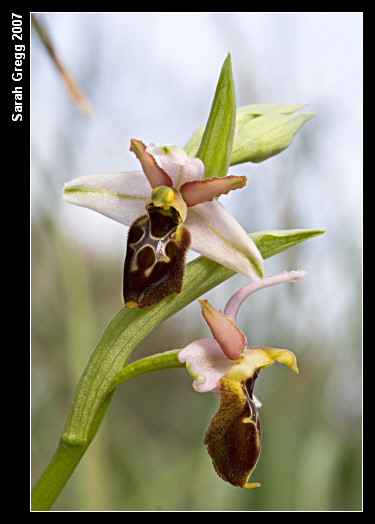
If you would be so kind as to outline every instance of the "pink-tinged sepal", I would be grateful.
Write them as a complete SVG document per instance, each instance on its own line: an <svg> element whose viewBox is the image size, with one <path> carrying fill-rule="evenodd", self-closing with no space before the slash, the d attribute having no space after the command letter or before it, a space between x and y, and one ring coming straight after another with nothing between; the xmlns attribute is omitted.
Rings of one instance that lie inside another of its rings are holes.
<svg viewBox="0 0 375 524"><path fill-rule="evenodd" d="M160 211L155 211L147 215L138 218L129 229L126 258L124 267L123 296L125 306L141 308L155 304L171 294L180 292L183 280L186 254L190 245L190 233L184 226L178 225L174 222L171 216Z"/></svg>
<svg viewBox="0 0 375 524"><path fill-rule="evenodd" d="M220 392L220 380L230 369L233 363L223 352L216 340L213 338L204 338L191 343L179 352L178 357L181 362L186 363L186 368L193 379L193 387L198 392L213 392L216 397L219 398Z"/></svg>
<svg viewBox="0 0 375 524"><path fill-rule="evenodd" d="M224 194L227 194L229 191L245 187L247 179L245 176L237 176L231 175L226 177L192 181L193 182L187 182L180 187L180 191L188 207L194 206L201 203L210 201Z"/></svg>
<svg viewBox="0 0 375 524"><path fill-rule="evenodd" d="M146 151L146 147L144 143L140 141L135 139L131 139L130 151L134 152L140 162L142 166L143 171L147 178L152 188L155 188L159 186L167 186L172 187L172 181L168 174L158 165L155 159L151 154Z"/></svg>
<svg viewBox="0 0 375 524"><path fill-rule="evenodd" d="M237 360L241 354L246 345L246 339L244 335L234 322L233 322L220 311L216 310L207 300L199 300L202 310L202 314L208 325L213 336L220 346L225 355L232 360Z"/></svg>

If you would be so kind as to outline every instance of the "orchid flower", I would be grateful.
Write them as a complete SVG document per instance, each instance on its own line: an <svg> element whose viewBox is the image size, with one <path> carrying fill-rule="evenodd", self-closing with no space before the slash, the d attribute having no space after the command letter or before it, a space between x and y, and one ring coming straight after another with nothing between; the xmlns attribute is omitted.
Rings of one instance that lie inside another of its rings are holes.
<svg viewBox="0 0 375 524"><path fill-rule="evenodd" d="M232 190L244 187L247 178L243 176L230 176L204 179L205 170L203 162L198 158L189 158L183 149L173 146L156 146L152 144L147 147L140 141L132 139L130 149L141 163L142 171L94 174L77 178L65 184L63 194L65 200L76 205L89 208L130 227L128 234L124 276L123 298L126 306L142 308L154 304L174 292L180 292L183 278L186 252L189 248L253 280L259 280L263 275L263 259L255 244L236 220L216 198ZM154 155L158 155L161 166L156 162Z"/></svg>
<svg viewBox="0 0 375 524"><path fill-rule="evenodd" d="M203 315L214 338L205 338L191 343L178 353L179 361L186 363L186 368L194 379L193 386L197 392L213 392L220 400L219 410L214 416L205 435L204 441L218 475L235 486L246 488L255 488L261 484L247 482L259 458L261 446L261 429L257 408L261 405L253 395L254 383L261 370L277 361L284 363L298 374L295 355L289 350L257 346L247 347L245 336L235 323L237 311L244 300L257 290L281 283L301 280L308 274L304 271L286 271L279 274L267 277L258 282L252 282L242 287L228 302L223 312L217 310L206 300L200 300Z"/></svg>

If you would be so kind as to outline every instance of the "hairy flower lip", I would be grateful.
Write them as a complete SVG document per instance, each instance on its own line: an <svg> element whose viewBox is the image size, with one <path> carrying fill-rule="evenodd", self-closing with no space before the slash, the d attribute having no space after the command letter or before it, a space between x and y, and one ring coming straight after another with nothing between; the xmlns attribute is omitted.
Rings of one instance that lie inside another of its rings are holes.
<svg viewBox="0 0 375 524"><path fill-rule="evenodd" d="M217 201L216 197L243 186L245 182L245 177L225 177L218 180L210 179L202 181L204 174L204 165L199 158L189 158L183 150L175 146L156 146L151 144L147 147L140 141L132 139L131 148L140 160L144 171L139 171L116 173L104 173L80 177L65 184L63 192L63 199L70 203L91 209L123 224L129 226L139 217L145 214L145 206L149 200L153 189L161 185L171 187L183 195L184 184L188 203L186 218L178 209L184 225L191 234L191 249L253 280L262 279L264 270L264 261L258 249L247 233L221 203ZM158 155L161 167L157 164L153 155ZM214 199L209 201L198 202L202 199ZM203 196L198 194L204 190Z"/></svg>

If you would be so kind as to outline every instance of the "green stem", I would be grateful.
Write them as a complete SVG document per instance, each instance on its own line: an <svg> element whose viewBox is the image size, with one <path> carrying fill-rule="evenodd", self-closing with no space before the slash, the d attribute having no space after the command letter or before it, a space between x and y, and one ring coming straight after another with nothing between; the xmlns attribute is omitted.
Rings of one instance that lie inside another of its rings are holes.
<svg viewBox="0 0 375 524"><path fill-rule="evenodd" d="M116 388L123 382L128 379L146 373L175 368L184 368L186 363L181 363L178 358L178 354L180 350L172 350L169 351L149 356L124 366L115 378L110 386L111 390Z"/></svg>
<svg viewBox="0 0 375 524"><path fill-rule="evenodd" d="M86 442L80 445L66 445L61 438L56 450L51 460L32 490L31 497L31 511L48 511L52 506L58 497L86 451L94 437L98 429L115 391L114 389L103 401L94 418L91 425L88 437Z"/></svg>
<svg viewBox="0 0 375 524"><path fill-rule="evenodd" d="M185 364L180 362L177 357L179 350L173 350L167 352L153 355L139 360L125 366L120 372L114 380L110 388L111 392L105 398L95 416L90 427L87 441L79 445L66 445L61 438L57 449L48 466L33 489L32 496L32 511L44 511L50 509L51 505L57 498L87 449L95 435L117 386L129 379L138 375L161 370L176 368L185 367Z"/></svg>

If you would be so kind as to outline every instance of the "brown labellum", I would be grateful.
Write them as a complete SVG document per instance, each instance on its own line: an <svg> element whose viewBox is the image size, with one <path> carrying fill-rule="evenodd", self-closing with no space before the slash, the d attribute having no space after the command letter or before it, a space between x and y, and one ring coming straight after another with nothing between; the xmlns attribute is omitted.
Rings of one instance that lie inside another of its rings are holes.
<svg viewBox="0 0 375 524"><path fill-rule="evenodd" d="M241 383L222 378L220 382L220 408L213 418L207 431L204 440L216 471L221 478L235 486L248 488L259 487L259 483L246 484L256 464L261 450L261 429L257 410L252 395L254 384L257 375L255 372L254 376Z"/></svg>
<svg viewBox="0 0 375 524"><path fill-rule="evenodd" d="M128 307L137 307L142 308L157 303L174 292L180 293L183 280L186 253L190 245L190 232L182 225L178 225L173 214L157 208L149 208L149 214L136 219L128 231L127 250L124 268L123 291L124 304Z"/></svg>

